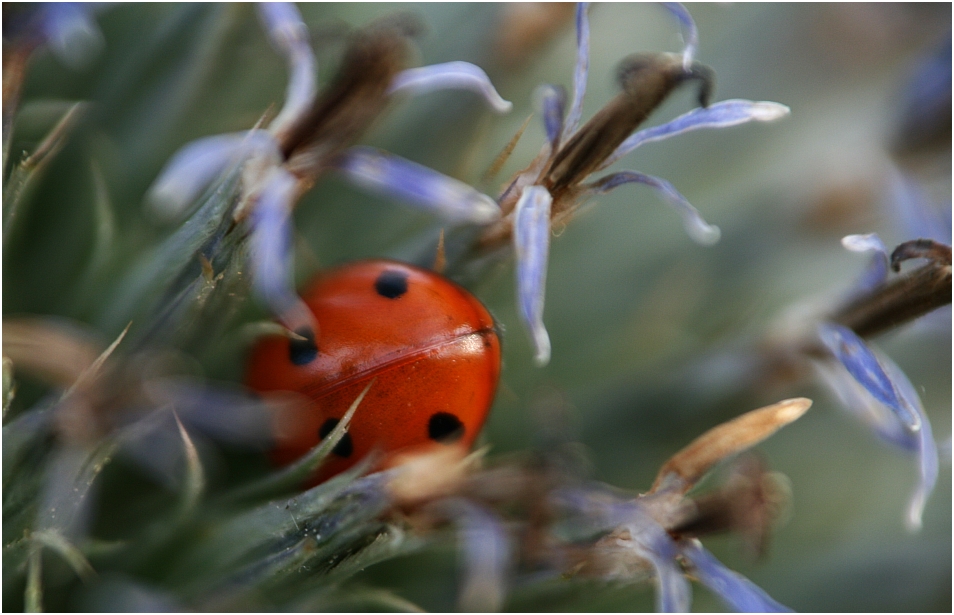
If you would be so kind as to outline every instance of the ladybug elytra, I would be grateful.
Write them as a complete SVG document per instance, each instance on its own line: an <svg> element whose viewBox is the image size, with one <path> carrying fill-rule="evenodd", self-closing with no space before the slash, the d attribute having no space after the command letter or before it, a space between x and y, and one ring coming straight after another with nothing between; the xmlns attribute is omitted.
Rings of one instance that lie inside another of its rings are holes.
<svg viewBox="0 0 954 615"><path fill-rule="evenodd" d="M371 380L375 379L344 436L317 473L313 485L343 471L376 449L389 454L419 446L457 444L469 447L477 437L492 404L500 372L500 347L492 317L480 302L467 291L436 273L395 261L375 260L349 264L319 275L301 296L321 326L317 350L311 344L297 344L286 337L272 336L260 340L251 352L246 378L247 385L258 392L295 391L309 400L298 408L276 414L274 461L286 465L305 454L330 432Z"/></svg>

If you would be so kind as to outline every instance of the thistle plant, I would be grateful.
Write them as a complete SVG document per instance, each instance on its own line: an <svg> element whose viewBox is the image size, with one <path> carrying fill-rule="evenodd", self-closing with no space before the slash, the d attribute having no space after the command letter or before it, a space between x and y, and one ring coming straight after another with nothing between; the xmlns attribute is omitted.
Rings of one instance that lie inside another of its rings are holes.
<svg viewBox="0 0 954 615"><path fill-rule="evenodd" d="M950 608L950 164L950 6L910 12L906 7L609 5L539 6L423 5L398 14L388 5L66 5L4 7L4 195L3 452L4 609L8 610L716 610L946 610ZM334 264L369 256L398 258L442 272L479 296L497 320L505 361L497 402L475 451L452 445L368 459L315 487L302 487L368 409L364 390L317 446L291 465L275 467L270 458L275 413L303 409L300 397L254 395L242 383L246 351L261 334L284 334L298 354L321 352L322 326L298 296L305 278ZM692 243L683 236L657 201L675 208ZM614 169L625 155L642 171ZM854 252L872 256L860 276ZM643 193L614 189L632 183L654 189Z"/></svg>

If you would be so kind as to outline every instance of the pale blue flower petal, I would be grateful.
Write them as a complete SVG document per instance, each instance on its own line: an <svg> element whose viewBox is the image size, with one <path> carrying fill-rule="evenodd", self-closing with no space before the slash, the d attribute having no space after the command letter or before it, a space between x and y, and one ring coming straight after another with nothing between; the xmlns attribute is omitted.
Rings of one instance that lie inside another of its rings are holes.
<svg viewBox="0 0 954 615"><path fill-rule="evenodd" d="M270 125L270 129L275 135L291 127L307 110L313 101L317 91L316 79L317 63L310 45L309 33L300 13L294 3L282 2L262 2L257 5L260 18L272 43L288 62L290 74L283 108Z"/></svg>
<svg viewBox="0 0 954 615"><path fill-rule="evenodd" d="M506 113L512 109L512 103L503 99L495 89L486 73L476 65L461 61L450 62L405 70L396 75L389 88L389 94L405 91L420 93L444 89L467 89L481 94L489 105L498 113Z"/></svg>
<svg viewBox="0 0 954 615"><path fill-rule="evenodd" d="M689 612L692 598L691 587L677 561L678 551L677 545L669 534L656 520L647 508L648 500L642 498L635 500L621 500L612 493L592 490L578 492L576 505L583 513L596 518L606 528L614 527L625 532L617 532L615 548L629 549L652 565L656 580L656 610L660 612Z"/></svg>
<svg viewBox="0 0 954 615"><path fill-rule="evenodd" d="M589 62L589 28L588 13L589 3L582 2L577 5L576 15L577 53L577 59L574 73L573 98L569 112L567 116L561 141L565 141L576 130L579 125L582 114L583 101L587 85Z"/></svg>
<svg viewBox="0 0 954 615"><path fill-rule="evenodd" d="M792 612L792 610L774 600L759 587L743 576L727 568L722 564L695 540L686 540L681 543L681 552L690 562L698 579L726 602L733 612Z"/></svg>
<svg viewBox="0 0 954 615"><path fill-rule="evenodd" d="M937 445L933 438L931 425L915 388L901 369L887 356L881 355L880 360L904 402L918 415L920 428L918 432L918 460L920 481L909 503L906 516L906 524L909 530L915 531L921 528L923 511L927 500L934 488L938 477L939 455Z"/></svg>
<svg viewBox="0 0 954 615"><path fill-rule="evenodd" d="M676 559L678 553L676 545L667 532L647 515L643 512L640 516L643 522L629 528L636 552L651 563L656 574L657 589L656 594L656 608L658 612L689 612L692 599L691 587Z"/></svg>
<svg viewBox="0 0 954 615"><path fill-rule="evenodd" d="M499 206L492 198L477 191L467 184L410 161L373 148L360 146L348 149L337 161L336 166L350 181L368 190L397 198L417 207L435 213L452 222L463 223L486 224L500 217Z"/></svg>
<svg viewBox="0 0 954 615"><path fill-rule="evenodd" d="M855 252L874 252L872 259L853 290L853 292L859 294L869 292L884 282L888 275L890 257L886 248L877 233L871 233L863 235L849 235L842 238L841 243L847 250Z"/></svg>
<svg viewBox="0 0 954 615"><path fill-rule="evenodd" d="M818 365L818 373L835 391L848 408L866 420L880 437L904 450L916 453L918 457L919 477L918 485L909 502L906 517L906 526L913 531L919 529L925 504L933 490L938 476L939 454L937 446L933 438L931 426L916 390L902 370L889 357L866 348L870 356L863 360L881 370L881 374L872 376L866 374L860 380L855 374ZM915 420L919 428L913 430L908 421L903 422L896 409L883 401L884 394L880 395L863 384L862 380L875 380L880 388L884 386L884 378L890 385L898 401L898 405L914 414ZM838 335L837 330L828 334L833 338ZM830 346L837 341L829 340L826 344ZM826 325L833 328L838 326Z"/></svg>
<svg viewBox="0 0 954 615"><path fill-rule="evenodd" d="M289 330L300 334L317 331L312 313L294 291L291 244L292 240L291 213L296 189L297 179L289 172L279 167L273 167L269 172L251 214L252 231L250 239L250 252L253 290Z"/></svg>
<svg viewBox="0 0 954 615"><path fill-rule="evenodd" d="M43 3L40 8L41 28L47 43L57 58L72 68L81 68L89 63L91 59L97 55L104 45L104 39L97 25L93 19L93 14L103 6L96 3L65 2L61 3Z"/></svg>
<svg viewBox="0 0 954 615"><path fill-rule="evenodd" d="M920 446L918 433L912 431L886 406L877 401L851 374L839 364L827 360L815 362L816 374L836 395L844 408L864 422L873 430L878 437L890 444L908 452L917 452Z"/></svg>
<svg viewBox="0 0 954 615"><path fill-rule="evenodd" d="M588 187L593 193L605 193L623 184L630 183L640 183L655 188L679 214L682 219L684 228L689 236L698 243L704 245L712 245L718 242L721 233L718 227L708 224L697 210L669 182L660 178L633 171L623 171L602 178Z"/></svg>
<svg viewBox="0 0 954 615"><path fill-rule="evenodd" d="M161 378L144 383L143 389L156 407L168 406L174 408L185 426L221 441L242 445L263 448L272 444L271 426L272 416L267 406L261 399L232 390L182 378Z"/></svg>
<svg viewBox="0 0 954 615"><path fill-rule="evenodd" d="M507 534L499 519L487 509L462 498L451 498L437 502L436 508L453 520L458 529L461 542L461 552L464 559L463 566L464 580L458 604L460 612L497 612L502 605L506 591L506 578L510 560L510 549Z"/></svg>
<svg viewBox="0 0 954 615"><path fill-rule="evenodd" d="M543 314L550 234L550 213L552 198L548 191L541 186L528 186L523 190L515 208L514 237L516 257L516 276L517 294L521 317L531 336L535 351L535 360L538 365L545 365L549 362L551 349L549 337L543 322Z"/></svg>
<svg viewBox="0 0 954 615"><path fill-rule="evenodd" d="M693 61L696 50L698 46L698 31L695 23L689 12L681 3L669 2L663 2L663 6L667 9L677 18L685 33L684 35L685 45L683 52L683 66L688 70Z"/></svg>
<svg viewBox="0 0 954 615"><path fill-rule="evenodd" d="M916 411L900 396L894 384L878 359L861 338L851 330L841 325L830 323L824 323L819 326L819 333L821 340L825 345L859 383L877 400L895 412L899 418L909 429L916 430L920 427L921 421Z"/></svg>
<svg viewBox="0 0 954 615"><path fill-rule="evenodd" d="M551 147L551 151L555 152L558 148L562 134L566 99L566 90L560 86L546 85L539 88L540 103L546 134Z"/></svg>
<svg viewBox="0 0 954 615"><path fill-rule="evenodd" d="M730 99L692 110L664 124L638 131L625 140L601 165L599 169L607 168L622 157L644 144L662 140L695 130L725 128L753 121L767 122L781 118L790 113L790 109L785 105L768 101L754 101L739 99Z"/></svg>
<svg viewBox="0 0 954 615"><path fill-rule="evenodd" d="M147 200L160 215L171 218L180 216L220 174L233 165L239 164L253 154L274 157L280 156L277 144L269 134L260 130L219 135L199 139L186 145L176 152L163 169L147 194Z"/></svg>

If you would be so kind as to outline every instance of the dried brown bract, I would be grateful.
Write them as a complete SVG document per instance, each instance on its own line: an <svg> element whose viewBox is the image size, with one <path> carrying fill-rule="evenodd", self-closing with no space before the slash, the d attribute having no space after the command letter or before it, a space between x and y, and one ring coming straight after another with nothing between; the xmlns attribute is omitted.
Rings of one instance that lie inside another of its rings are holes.
<svg viewBox="0 0 954 615"><path fill-rule="evenodd" d="M405 68L411 53L408 39L423 28L412 16L403 15L386 18L359 31L352 36L337 74L325 90L318 95L310 109L284 132L276 136L289 169L299 177L313 179L325 169L338 154L355 143L387 106L389 89L396 75Z"/></svg>
<svg viewBox="0 0 954 615"><path fill-rule="evenodd" d="M926 259L928 262L909 272L887 281L865 294L856 298L836 313L830 320L848 327L861 337L871 337L928 313L939 307L950 304L952 300L952 264L951 247L928 239L920 239L899 244L891 256L891 268L899 273L901 262L913 259Z"/></svg>

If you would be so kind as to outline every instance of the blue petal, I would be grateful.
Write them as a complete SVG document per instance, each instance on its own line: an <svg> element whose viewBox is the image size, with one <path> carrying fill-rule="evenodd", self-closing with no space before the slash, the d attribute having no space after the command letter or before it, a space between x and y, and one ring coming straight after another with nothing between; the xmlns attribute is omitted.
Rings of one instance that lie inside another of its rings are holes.
<svg viewBox="0 0 954 615"><path fill-rule="evenodd" d="M417 68L407 69L396 75L389 88L389 95L404 90L419 93L443 89L468 89L481 94L485 100L496 112L505 113L512 109L512 103L503 99L495 89L486 73L476 65L460 60Z"/></svg>
<svg viewBox="0 0 954 615"><path fill-rule="evenodd" d="M725 128L753 121L767 122L778 119L788 114L790 110L786 105L768 101L754 101L739 99L730 99L704 107L694 109L664 124L638 131L625 140L601 165L599 169L606 168L641 145L670 138L693 130Z"/></svg>
<svg viewBox="0 0 954 615"><path fill-rule="evenodd" d="M516 270L517 294L521 317L531 336L535 351L535 360L538 365L545 365L549 362L551 349L549 337L543 322L543 314L550 234L550 212L552 197L546 189L540 186L528 186L523 190L515 208L514 239L517 263Z"/></svg>
<svg viewBox="0 0 954 615"><path fill-rule="evenodd" d="M312 313L296 294L292 280L293 269L291 247L292 231L290 217L297 184L297 179L290 173L275 166L265 181L251 214L252 230L250 241L252 280L253 290L288 329L296 333L305 330L317 331Z"/></svg>
<svg viewBox="0 0 954 615"><path fill-rule="evenodd" d="M669 2L663 2L663 6L671 12L678 20L685 31L685 46L683 52L683 65L687 69L691 66L698 44L698 31L695 23L689 12L681 3Z"/></svg>
<svg viewBox="0 0 954 615"><path fill-rule="evenodd" d="M454 521L458 528L462 544L461 549L464 560L464 581L459 600L459 610L463 612L492 612L500 610L506 591L506 575L510 559L509 541L501 522L494 514L480 506L461 498L452 498L438 502L436 508Z"/></svg>
<svg viewBox="0 0 954 615"><path fill-rule="evenodd" d="M838 364L828 361L817 361L815 365L817 376L837 395L844 408L870 426L877 436L888 443L905 451L912 452L918 451L920 447L918 434L910 430L898 417L895 413L879 402L849 373Z"/></svg>
<svg viewBox="0 0 954 615"><path fill-rule="evenodd" d="M338 169L354 183L371 191L395 197L419 208L436 213L450 221L484 224L494 221L500 216L499 206L492 198L477 191L470 186L426 167L373 148L360 146L351 148L342 155L336 164Z"/></svg>
<svg viewBox="0 0 954 615"><path fill-rule="evenodd" d="M625 183L640 183L655 188L679 214L682 219L684 228L689 236L695 241L703 245L712 245L718 242L721 233L718 227L708 224L697 210L667 181L660 178L633 171L623 171L602 178L588 187L593 193L605 193Z"/></svg>
<svg viewBox="0 0 954 615"><path fill-rule="evenodd" d="M933 438L931 425L915 388L901 369L885 355L880 360L905 404L917 414L920 427L918 434L918 459L920 480L918 486L910 500L906 518L907 527L913 531L921 528L923 511L927 500L934 488L938 477L939 455L937 445Z"/></svg>
<svg viewBox="0 0 954 615"><path fill-rule="evenodd" d="M186 145L176 152L163 169L149 191L147 199L158 213L164 217L176 217L182 214L198 197L206 187L229 167L243 162L246 157L257 154L278 160L280 156L277 145L272 137L264 131L254 130L245 132L220 135L199 139Z"/></svg>
<svg viewBox="0 0 954 615"><path fill-rule="evenodd" d="M909 429L916 430L920 427L920 419L916 411L900 397L894 384L874 354L861 339L851 330L843 326L831 323L823 323L818 330L822 341L855 379L877 400L895 412L899 418Z"/></svg>
<svg viewBox="0 0 954 615"><path fill-rule="evenodd" d="M300 116L307 111L317 92L316 77L317 63L309 42L309 33L300 13L294 3L282 2L263 2L257 4L259 15L270 40L277 50L285 56L289 66L290 74L283 108L270 125L270 130L276 134L291 127Z"/></svg>
<svg viewBox="0 0 954 615"><path fill-rule="evenodd" d="M692 598L691 587L676 559L678 553L675 543L666 531L647 514L643 513L638 518L639 524L627 526L636 543L636 550L639 555L649 561L655 570L657 583L656 608L658 612L689 612Z"/></svg>
<svg viewBox="0 0 954 615"><path fill-rule="evenodd" d="M865 271L854 288L853 293L859 294L869 292L884 282L887 278L890 258L886 248L877 233L871 233L863 235L849 235L842 238L841 243L847 249L854 252L864 252L871 251L875 253Z"/></svg>
<svg viewBox="0 0 954 615"><path fill-rule="evenodd" d="M221 441L249 446L261 447L271 443L272 414L262 401L236 391L188 380L184 378L163 378L144 383L144 390L156 407L169 406L173 407L184 424L189 427Z"/></svg>
<svg viewBox="0 0 954 615"><path fill-rule="evenodd" d="M566 90L560 86L546 85L539 88L540 102L545 128L552 152L556 152L559 147L563 126L566 98Z"/></svg>
<svg viewBox="0 0 954 615"><path fill-rule="evenodd" d="M792 610L775 601L760 588L743 576L725 567L695 540L689 540L681 542L681 552L692 565L699 580L724 600L734 612L792 612Z"/></svg>
<svg viewBox="0 0 954 615"><path fill-rule="evenodd" d="M577 4L576 20L577 48L578 46L577 59L574 73L573 92L573 100L565 124L561 141L565 141L578 127L581 120L583 100L587 85L589 61L589 28L588 13L589 3L582 2Z"/></svg>
<svg viewBox="0 0 954 615"><path fill-rule="evenodd" d="M39 9L43 35L50 48L61 61L73 68L83 68L104 46L103 36L91 16L102 7L92 3L64 2L62 3L43 3Z"/></svg>

